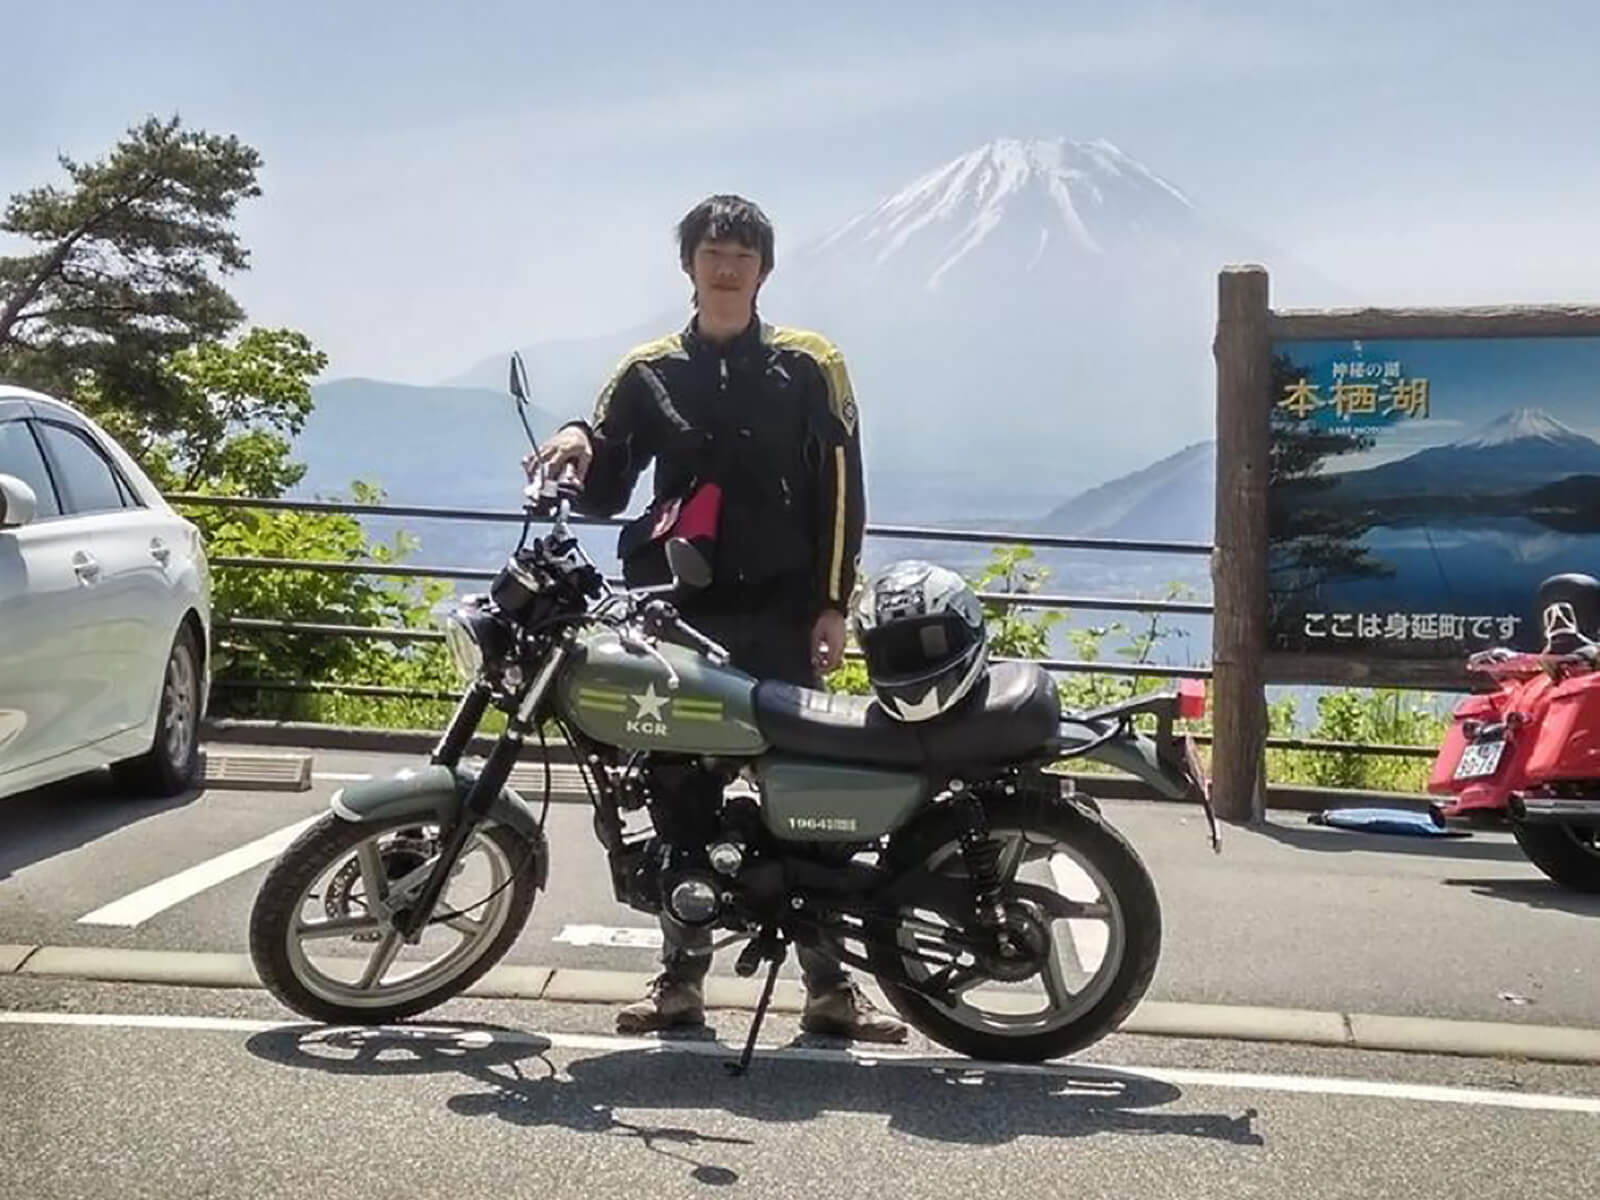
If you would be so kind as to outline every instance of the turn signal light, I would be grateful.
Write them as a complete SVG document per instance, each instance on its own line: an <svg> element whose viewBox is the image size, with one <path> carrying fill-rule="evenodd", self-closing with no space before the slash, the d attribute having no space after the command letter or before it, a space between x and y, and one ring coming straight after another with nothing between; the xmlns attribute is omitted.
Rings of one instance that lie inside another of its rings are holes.
<svg viewBox="0 0 1600 1200"><path fill-rule="evenodd" d="M1182 720L1197 720L1203 718L1206 712L1207 692L1205 681L1196 679L1184 679L1178 681L1178 692L1177 715Z"/></svg>

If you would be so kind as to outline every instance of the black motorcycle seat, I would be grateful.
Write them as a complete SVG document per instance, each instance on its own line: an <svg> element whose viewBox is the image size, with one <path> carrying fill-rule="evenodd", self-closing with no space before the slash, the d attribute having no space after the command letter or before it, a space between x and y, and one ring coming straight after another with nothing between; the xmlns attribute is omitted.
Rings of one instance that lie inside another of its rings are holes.
<svg viewBox="0 0 1600 1200"><path fill-rule="evenodd" d="M762 733L775 750L820 759L893 767L988 765L1023 759L1041 750L1059 735L1060 698L1051 676L1035 663L1008 662L994 664L965 701L952 712L925 722L902 722L889 716L874 698L831 693L773 681L761 682L755 690L755 717Z"/></svg>

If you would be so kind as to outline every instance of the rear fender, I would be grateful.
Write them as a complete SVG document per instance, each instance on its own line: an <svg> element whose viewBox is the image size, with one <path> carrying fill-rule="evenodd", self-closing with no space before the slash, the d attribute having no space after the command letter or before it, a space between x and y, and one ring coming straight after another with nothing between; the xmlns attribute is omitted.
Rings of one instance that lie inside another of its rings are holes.
<svg viewBox="0 0 1600 1200"><path fill-rule="evenodd" d="M1175 722L1180 715L1195 716L1185 708L1195 698L1185 693L1192 685L1184 683L1177 692L1150 693L1121 703L1086 712L1071 714L1061 723L1061 748L1071 755L1075 748L1086 747L1081 754L1139 778L1169 800L1205 799L1203 778L1199 778L1187 738L1175 732ZM1133 717L1153 714L1158 724L1153 738L1133 727Z"/></svg>
<svg viewBox="0 0 1600 1200"><path fill-rule="evenodd" d="M466 798L477 779L477 773L458 767L454 771L440 764L406 768L391 776L352 784L336 791L329 801L332 811L343 820L356 824L381 823L404 817L452 825L464 810ZM490 807L486 820L505 825L526 838L534 848L536 886L545 888L549 857L543 831L529 804L509 787L503 788Z"/></svg>
<svg viewBox="0 0 1600 1200"><path fill-rule="evenodd" d="M1163 760L1153 739L1136 732L1131 735L1120 734L1102 742L1086 752L1084 756L1140 778L1167 799L1182 800L1192 798L1194 784L1181 766ZM1101 736L1091 728L1070 721L1064 723L1062 729L1062 748L1069 751L1076 745L1083 745Z"/></svg>

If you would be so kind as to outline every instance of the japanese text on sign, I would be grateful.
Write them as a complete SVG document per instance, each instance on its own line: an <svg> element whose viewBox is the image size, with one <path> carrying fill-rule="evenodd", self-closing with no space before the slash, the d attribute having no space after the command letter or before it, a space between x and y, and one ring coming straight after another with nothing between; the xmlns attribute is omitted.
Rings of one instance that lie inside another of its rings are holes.
<svg viewBox="0 0 1600 1200"><path fill-rule="evenodd" d="M1429 416L1429 381L1425 378L1405 378L1401 362L1359 362L1339 361L1331 364L1331 382L1327 386L1303 377L1284 386L1278 407L1304 419L1324 409L1329 410L1341 421L1349 422L1359 418L1395 418L1420 419Z"/></svg>
<svg viewBox="0 0 1600 1200"><path fill-rule="evenodd" d="M1510 641L1523 618L1511 616L1465 616L1454 614L1383 613L1308 613L1305 618L1304 635L1309 639L1351 641L1436 641L1445 640Z"/></svg>

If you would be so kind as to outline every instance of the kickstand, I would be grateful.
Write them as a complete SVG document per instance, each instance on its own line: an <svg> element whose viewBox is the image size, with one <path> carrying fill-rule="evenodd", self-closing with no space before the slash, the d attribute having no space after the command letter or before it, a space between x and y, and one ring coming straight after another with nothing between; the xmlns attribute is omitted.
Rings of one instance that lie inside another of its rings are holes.
<svg viewBox="0 0 1600 1200"><path fill-rule="evenodd" d="M746 1075L753 1056L759 1032L769 1005L779 971L785 956L785 948L781 943L766 948L770 958L770 964L766 978L741 1056L737 1062L725 1062L724 1066L730 1075L740 1077Z"/></svg>

